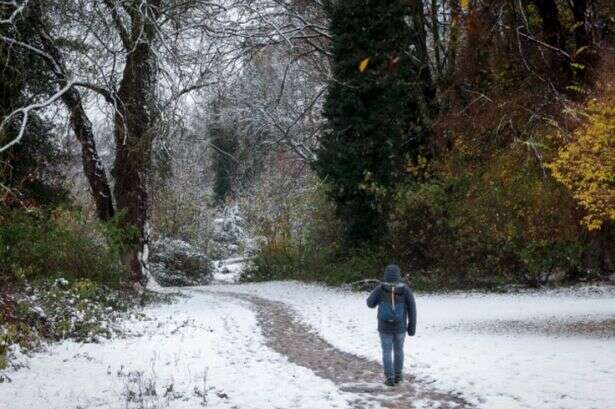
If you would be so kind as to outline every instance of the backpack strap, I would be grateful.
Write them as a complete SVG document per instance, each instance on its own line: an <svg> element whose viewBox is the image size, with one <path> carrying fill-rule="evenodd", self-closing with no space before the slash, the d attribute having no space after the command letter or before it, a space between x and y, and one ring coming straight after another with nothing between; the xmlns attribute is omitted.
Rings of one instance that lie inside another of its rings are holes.
<svg viewBox="0 0 615 409"><path fill-rule="evenodd" d="M395 293L394 288L392 292L391 290L391 298L392 308L394 312L395 310Z"/></svg>

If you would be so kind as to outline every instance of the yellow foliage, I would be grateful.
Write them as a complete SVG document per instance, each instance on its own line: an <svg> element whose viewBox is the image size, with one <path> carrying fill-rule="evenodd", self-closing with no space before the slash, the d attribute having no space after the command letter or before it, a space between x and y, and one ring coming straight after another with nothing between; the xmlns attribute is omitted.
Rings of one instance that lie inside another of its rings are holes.
<svg viewBox="0 0 615 409"><path fill-rule="evenodd" d="M430 172L428 159L422 155L419 155L415 161L411 161L406 164L406 172L411 175L412 175L414 179L418 179L424 176L427 176Z"/></svg>
<svg viewBox="0 0 615 409"><path fill-rule="evenodd" d="M369 62L370 58L366 58L362 60L359 65L359 71L362 73L366 70Z"/></svg>
<svg viewBox="0 0 615 409"><path fill-rule="evenodd" d="M571 192L576 201L585 209L586 215L583 220L583 224L590 230L597 230L607 221L615 221L615 105L608 98L606 101L589 103L586 112L588 120L585 125L576 130L570 143L560 149L554 161L548 165L554 178L565 185Z"/></svg>
<svg viewBox="0 0 615 409"><path fill-rule="evenodd" d="M460 5L462 9L462 10L467 11L469 9L470 5L470 0L460 0Z"/></svg>

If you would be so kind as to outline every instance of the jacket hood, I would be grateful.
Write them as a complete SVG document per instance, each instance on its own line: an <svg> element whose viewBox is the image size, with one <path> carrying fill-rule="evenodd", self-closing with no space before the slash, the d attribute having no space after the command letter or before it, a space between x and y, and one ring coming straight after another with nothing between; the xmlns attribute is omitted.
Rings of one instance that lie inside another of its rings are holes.
<svg viewBox="0 0 615 409"><path fill-rule="evenodd" d="M397 265L391 264L386 267L384 271L384 282L392 284L395 284L401 281L401 276L399 267Z"/></svg>

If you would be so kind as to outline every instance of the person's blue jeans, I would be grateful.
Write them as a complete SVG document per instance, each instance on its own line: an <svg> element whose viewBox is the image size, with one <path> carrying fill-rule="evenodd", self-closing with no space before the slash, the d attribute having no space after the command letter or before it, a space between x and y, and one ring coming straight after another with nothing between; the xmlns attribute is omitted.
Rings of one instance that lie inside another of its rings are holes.
<svg viewBox="0 0 615 409"><path fill-rule="evenodd" d="M404 351L403 349L406 332L395 334L380 333L380 337L382 349L384 373L386 378L392 378L395 376L401 376L403 371L404 355Z"/></svg>

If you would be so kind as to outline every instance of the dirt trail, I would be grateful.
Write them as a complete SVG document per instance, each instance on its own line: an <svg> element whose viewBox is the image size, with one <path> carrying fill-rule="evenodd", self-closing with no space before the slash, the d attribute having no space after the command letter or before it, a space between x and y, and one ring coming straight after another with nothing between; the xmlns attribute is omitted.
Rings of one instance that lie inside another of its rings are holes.
<svg viewBox="0 0 615 409"><path fill-rule="evenodd" d="M366 409L374 407L397 408L467 408L472 406L455 394L437 391L427 384L408 374L402 384L392 388L382 385L383 378L381 364L338 350L315 333L315 331L296 317L291 308L285 304L250 295L225 292L226 293L215 292L244 300L253 305L268 347L287 357L290 362L310 369L318 376L333 381L343 391L351 393L357 397L349 402L354 409Z"/></svg>

